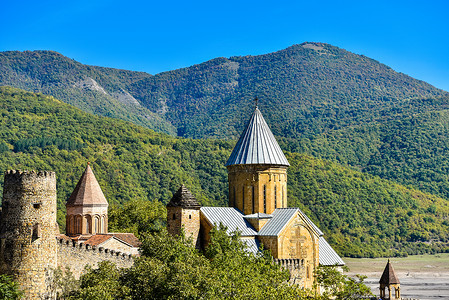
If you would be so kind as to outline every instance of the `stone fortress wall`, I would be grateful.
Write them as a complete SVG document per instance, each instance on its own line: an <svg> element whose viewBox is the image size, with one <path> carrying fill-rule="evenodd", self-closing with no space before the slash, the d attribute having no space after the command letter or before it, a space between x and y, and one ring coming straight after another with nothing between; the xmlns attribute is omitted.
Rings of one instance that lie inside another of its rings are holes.
<svg viewBox="0 0 449 300"><path fill-rule="evenodd" d="M58 267L64 269L68 267L78 279L87 264L95 269L100 261L111 261L119 267L127 268L132 266L134 261L133 256L121 252L93 246L59 237L59 231L56 219L56 176L54 172L44 171L24 171L8 170L5 175L2 204L2 209L0 215L0 274L9 274L13 276L24 293L24 299L56 299L53 283L53 272Z"/></svg>
<svg viewBox="0 0 449 300"><path fill-rule="evenodd" d="M57 239L57 257L58 261L57 264L63 271L67 266L72 271L75 278L78 279L82 273L86 264L93 268L97 268L98 264L103 261L109 261L114 263L118 268L128 268L132 266L134 262L133 256L128 254L122 253L118 251L102 248L104 247L97 247L82 243L71 241L64 239Z"/></svg>
<svg viewBox="0 0 449 300"><path fill-rule="evenodd" d="M2 216L0 226L0 273L13 275L25 293L25 299L49 299L54 298L50 288L53 272L57 265L57 249L55 236L56 222L56 177L54 172L43 171L39 172L31 171L7 171L5 175L2 205Z"/></svg>

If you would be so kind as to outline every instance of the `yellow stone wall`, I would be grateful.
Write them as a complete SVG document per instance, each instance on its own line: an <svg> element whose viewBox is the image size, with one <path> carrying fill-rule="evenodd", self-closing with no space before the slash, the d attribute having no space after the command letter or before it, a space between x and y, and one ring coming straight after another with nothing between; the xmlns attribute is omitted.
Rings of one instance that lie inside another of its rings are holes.
<svg viewBox="0 0 449 300"><path fill-rule="evenodd" d="M200 233L200 209L184 209L180 207L167 207L167 225L168 232L174 235L180 235L182 227L186 238L192 238L193 244L197 247L199 247L200 239L199 233Z"/></svg>
<svg viewBox="0 0 449 300"><path fill-rule="evenodd" d="M245 215L256 213L264 213L271 214L277 208L282 208L287 207L287 167L283 166L259 165L233 165L228 167L229 197L229 206L237 208L242 211ZM266 204L264 208L264 197Z"/></svg>
<svg viewBox="0 0 449 300"><path fill-rule="evenodd" d="M312 288L313 284L313 274L315 269L319 264L319 252L318 235L313 230L298 213L287 225L283 231L277 236L260 236L259 238L265 248L270 250L273 257L277 259L301 259L302 270L301 279L303 279L303 284L305 288Z"/></svg>

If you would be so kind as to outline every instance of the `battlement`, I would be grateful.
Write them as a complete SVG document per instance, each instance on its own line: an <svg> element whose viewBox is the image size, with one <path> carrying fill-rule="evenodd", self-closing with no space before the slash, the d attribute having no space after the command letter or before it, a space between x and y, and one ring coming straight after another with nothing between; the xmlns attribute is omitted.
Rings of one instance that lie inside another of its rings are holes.
<svg viewBox="0 0 449 300"><path fill-rule="evenodd" d="M80 242L68 240L61 238L56 238L58 242L58 245L67 247L68 248L74 248L80 251L93 252L114 258L133 261L133 255L101 247L94 246Z"/></svg>
<svg viewBox="0 0 449 300"><path fill-rule="evenodd" d="M18 178L29 177L48 177L53 178L56 176L54 171L40 171L30 170L32 171L24 170L8 170L4 173L5 177L14 177Z"/></svg>
<svg viewBox="0 0 449 300"><path fill-rule="evenodd" d="M93 268L97 268L99 263L103 261L109 261L114 263L118 268L128 268L132 266L134 262L134 256L130 254L124 253L101 247L92 246L84 243L61 238L56 238L58 247L58 266L64 269L68 266L77 280L83 273L85 265L89 265Z"/></svg>

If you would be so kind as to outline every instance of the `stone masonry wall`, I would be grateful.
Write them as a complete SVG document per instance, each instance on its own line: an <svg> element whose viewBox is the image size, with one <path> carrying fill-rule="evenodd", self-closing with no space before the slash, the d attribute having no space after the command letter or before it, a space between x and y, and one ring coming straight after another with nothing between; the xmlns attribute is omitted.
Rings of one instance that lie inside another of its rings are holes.
<svg viewBox="0 0 449 300"><path fill-rule="evenodd" d="M50 288L52 283L53 271L56 267L57 257L57 249L55 237L56 223L56 177L54 172L17 171L13 170L5 173L2 209L2 214L0 238L0 273L12 274L24 293L24 299L56 299Z"/></svg>
<svg viewBox="0 0 449 300"><path fill-rule="evenodd" d="M228 167L229 197L229 206L237 208L242 211L245 215L260 212L270 214L277 208L282 208L287 207L287 168L282 166L258 165L233 165Z"/></svg>
<svg viewBox="0 0 449 300"><path fill-rule="evenodd" d="M132 266L134 262L133 256L128 254L124 254L120 252L99 247L92 246L81 243L61 239L57 241L58 257L58 267L60 267L64 270L68 266L77 280L83 272L86 265L96 268L98 267L98 263L104 261L111 261L121 268L128 268Z"/></svg>

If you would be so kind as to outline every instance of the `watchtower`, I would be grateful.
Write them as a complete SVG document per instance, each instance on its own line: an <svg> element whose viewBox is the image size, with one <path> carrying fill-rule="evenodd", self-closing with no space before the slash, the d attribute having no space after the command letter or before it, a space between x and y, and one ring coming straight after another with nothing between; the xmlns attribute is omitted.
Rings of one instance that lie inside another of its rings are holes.
<svg viewBox="0 0 449 300"><path fill-rule="evenodd" d="M200 205L196 199L186 187L183 184L173 196L169 203L167 205L167 229L169 233L176 236L180 234L183 229L186 238L192 238L192 241L196 248L200 248Z"/></svg>
<svg viewBox="0 0 449 300"><path fill-rule="evenodd" d="M56 299L51 287L53 271L57 265L57 244L55 236L56 230L56 177L54 172L42 171L17 171L13 170L5 172L4 183L0 237L0 273L12 274L24 292L25 299Z"/></svg>

